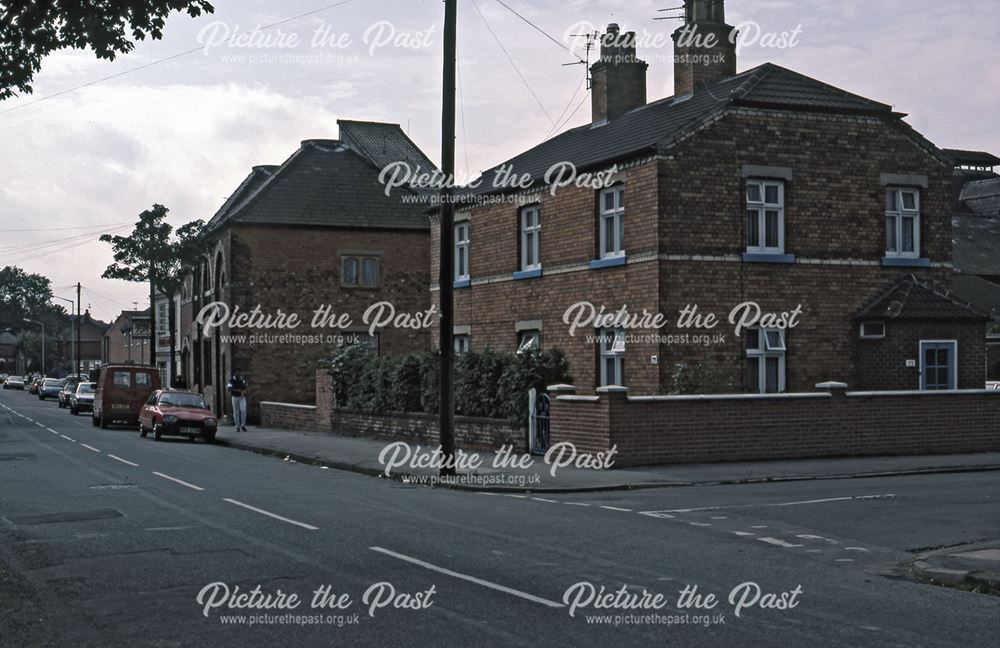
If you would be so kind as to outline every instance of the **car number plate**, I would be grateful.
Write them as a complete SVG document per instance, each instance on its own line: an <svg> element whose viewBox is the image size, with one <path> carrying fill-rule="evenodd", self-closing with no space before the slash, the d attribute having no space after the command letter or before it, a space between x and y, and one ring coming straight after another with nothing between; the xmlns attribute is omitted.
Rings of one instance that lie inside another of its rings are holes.
<svg viewBox="0 0 1000 648"><path fill-rule="evenodd" d="M181 427L181 433L187 435L191 435L200 434L201 431L197 428L191 427Z"/></svg>
<svg viewBox="0 0 1000 648"><path fill-rule="evenodd" d="M111 410L129 410L130 408L128 404L112 404Z"/></svg>

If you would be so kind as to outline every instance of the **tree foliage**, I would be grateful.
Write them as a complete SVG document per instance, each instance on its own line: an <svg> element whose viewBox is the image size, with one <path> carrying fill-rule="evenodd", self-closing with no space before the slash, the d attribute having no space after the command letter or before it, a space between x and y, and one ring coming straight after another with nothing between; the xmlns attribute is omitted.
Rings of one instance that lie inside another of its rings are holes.
<svg viewBox="0 0 1000 648"><path fill-rule="evenodd" d="M48 313L61 311L51 305L52 293L50 280L42 275L30 274L15 266L8 266L0 269L0 330L7 328L23 328L23 318L39 318Z"/></svg>
<svg viewBox="0 0 1000 648"><path fill-rule="evenodd" d="M172 12L183 11L193 18L215 10L207 0L131 0L121 1L99 0L1 0L0 5L0 100L22 93L32 93L31 81L40 69L43 58L63 48L92 49L98 58L113 60L117 55L133 51L136 40L160 39L166 19Z"/></svg>
<svg viewBox="0 0 1000 648"><path fill-rule="evenodd" d="M142 212L132 232L127 236L104 234L99 240L112 244L115 261L107 267L103 274L103 278L137 282L148 282L150 286L150 302L152 305L156 289L172 300L179 290L184 278L185 268L194 265L202 250L202 241L200 234L204 222L197 220L188 223L175 230L165 220L169 211L164 205L154 204L151 209ZM174 355L173 350L176 344L175 327L172 321L169 330L172 361ZM156 332L155 309L150 308L150 331ZM155 344L151 344L151 363L155 352ZM177 374L171 361L171 379Z"/></svg>

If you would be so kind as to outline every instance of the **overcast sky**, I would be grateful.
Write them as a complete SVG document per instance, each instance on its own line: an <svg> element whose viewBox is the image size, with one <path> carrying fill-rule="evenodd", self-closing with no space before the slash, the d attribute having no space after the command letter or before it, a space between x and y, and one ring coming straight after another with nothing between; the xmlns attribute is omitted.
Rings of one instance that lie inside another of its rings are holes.
<svg viewBox="0 0 1000 648"><path fill-rule="evenodd" d="M0 102L3 181L0 190L0 266L11 264L50 277L57 296L72 297L68 286L80 280L84 287L84 306L104 320L146 298L144 286L99 278L112 256L108 245L97 242L95 233L127 225L154 202L171 208L171 224L209 218L255 164L281 164L305 138L337 138L337 118L398 122L434 161L439 159L440 83L443 3L439 0L354 0L333 8L334 0L214 0L216 14L193 19L179 14L168 21L162 41L140 43L134 52L113 62L100 61L87 51L64 51L47 58L34 82L35 94ZM908 122L940 147L1000 151L1000 1L988 0L949 3L927 0L728 0L729 23L755 22L763 33L799 32L797 46L783 49L746 41L737 64L742 71L769 60L909 113ZM562 131L590 120L583 65L565 66L576 58L494 0L459 0L460 101L458 171L473 175L545 139L557 124ZM668 34L679 22L654 20L660 8L680 5L682 0L504 0L508 5L560 42L573 47L572 35L615 21L646 38L638 53L650 63L648 83L650 101L673 94ZM260 27L317 10L322 11L257 32L248 47L212 46Z"/></svg>

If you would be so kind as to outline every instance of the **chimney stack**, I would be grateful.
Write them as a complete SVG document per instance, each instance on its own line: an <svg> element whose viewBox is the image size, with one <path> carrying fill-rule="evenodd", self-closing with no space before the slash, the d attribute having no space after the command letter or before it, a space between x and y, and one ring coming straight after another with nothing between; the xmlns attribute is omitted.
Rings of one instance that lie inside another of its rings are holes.
<svg viewBox="0 0 1000 648"><path fill-rule="evenodd" d="M614 120L629 111L646 104L646 71L649 64L638 59L636 52L636 36L634 32L621 33L618 25L612 22L607 29L607 33L601 36L600 59L591 66L592 88L592 124L599 124Z"/></svg>
<svg viewBox="0 0 1000 648"><path fill-rule="evenodd" d="M707 86L736 74L736 29L725 22L725 0L684 0L684 24L673 33L674 53L675 96L679 97L697 92Z"/></svg>

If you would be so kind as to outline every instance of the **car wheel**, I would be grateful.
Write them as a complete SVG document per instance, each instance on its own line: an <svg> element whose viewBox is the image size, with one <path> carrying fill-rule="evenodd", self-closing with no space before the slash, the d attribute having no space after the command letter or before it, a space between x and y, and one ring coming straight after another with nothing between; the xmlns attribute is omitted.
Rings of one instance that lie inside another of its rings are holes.
<svg viewBox="0 0 1000 648"><path fill-rule="evenodd" d="M215 443L216 434L213 430L213 432L207 432L203 434L203 439L205 443L211 443L209 444Z"/></svg>
<svg viewBox="0 0 1000 648"><path fill-rule="evenodd" d="M143 438L147 438L148 434L148 432L144 425L143 426L140 422L140 437Z"/></svg>
<svg viewBox="0 0 1000 648"><path fill-rule="evenodd" d="M91 418L92 424L93 427L98 427L99 423L98 419L93 413Z"/></svg>
<svg viewBox="0 0 1000 648"><path fill-rule="evenodd" d="M158 441L162 439L162 434L159 425L154 423L153 428L153 436L154 440Z"/></svg>
<svg viewBox="0 0 1000 648"><path fill-rule="evenodd" d="M72 415L77 416L79 413L78 409L76 407L72 406L70 407L71 413Z"/></svg>
<svg viewBox="0 0 1000 648"><path fill-rule="evenodd" d="M106 418L104 417L103 412L99 415L99 427L102 429L107 429L108 427L108 422Z"/></svg>

